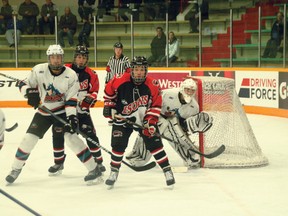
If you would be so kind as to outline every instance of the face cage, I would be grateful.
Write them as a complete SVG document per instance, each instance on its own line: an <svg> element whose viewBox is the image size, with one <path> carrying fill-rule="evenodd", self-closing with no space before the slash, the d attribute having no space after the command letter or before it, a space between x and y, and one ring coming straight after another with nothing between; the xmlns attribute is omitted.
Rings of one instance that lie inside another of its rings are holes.
<svg viewBox="0 0 288 216"><path fill-rule="evenodd" d="M55 70L58 71L62 69L64 65L64 55L60 55L62 56L62 60L61 65L57 66L52 65L50 61L50 56L52 55L49 55L48 58L48 63L49 67L51 70Z"/></svg>
<svg viewBox="0 0 288 216"><path fill-rule="evenodd" d="M88 54L82 54L78 53L77 55L77 52L74 56L74 60L73 65L74 65L78 68L80 69L84 69L88 64L89 56ZM87 59L86 63L82 66L77 65L75 60L78 55L86 56L87 58Z"/></svg>
<svg viewBox="0 0 288 216"><path fill-rule="evenodd" d="M145 66L145 72L144 77L140 78L135 78L134 75L134 67L132 66L131 76L133 81L135 84L139 84L143 83L146 79L147 75L147 66Z"/></svg>

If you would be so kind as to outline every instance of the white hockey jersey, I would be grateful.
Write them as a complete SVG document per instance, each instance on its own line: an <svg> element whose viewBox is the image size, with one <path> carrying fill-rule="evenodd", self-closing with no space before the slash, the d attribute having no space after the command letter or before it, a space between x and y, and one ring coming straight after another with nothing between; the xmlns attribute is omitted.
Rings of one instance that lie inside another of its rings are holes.
<svg viewBox="0 0 288 216"><path fill-rule="evenodd" d="M173 88L171 89L166 89L162 91L162 105L161 114L166 115L164 116L169 116L170 113L174 113L174 112L182 118L185 119L191 116L196 115L199 111L199 106L194 96L189 104L182 104L180 101L179 96L180 88Z"/></svg>
<svg viewBox="0 0 288 216"><path fill-rule="evenodd" d="M48 67L48 63L42 63L44 64L39 64L32 68L32 70L30 74L24 82L27 84L21 87L21 92L25 97L27 88L38 88L40 95L41 100L41 104L48 108L56 114L64 113L66 111L67 116L76 115L77 96L79 89L79 81L77 76L75 72L70 68L65 66L65 70L58 75L53 75L50 71ZM44 113L41 109L37 110L43 115L49 115L48 113Z"/></svg>

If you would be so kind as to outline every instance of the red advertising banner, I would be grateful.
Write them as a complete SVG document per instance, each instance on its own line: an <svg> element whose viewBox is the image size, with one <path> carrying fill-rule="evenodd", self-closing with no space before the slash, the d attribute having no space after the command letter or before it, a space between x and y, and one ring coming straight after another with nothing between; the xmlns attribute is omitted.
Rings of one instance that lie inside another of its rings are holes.
<svg viewBox="0 0 288 216"><path fill-rule="evenodd" d="M188 71L186 72L176 72L178 71L173 72L169 71L169 72L162 71L164 72L160 72L156 71L158 72L149 72L149 76L153 77L153 78L158 80L160 85L161 89L165 89L169 88L180 87L181 82L189 75L190 75Z"/></svg>

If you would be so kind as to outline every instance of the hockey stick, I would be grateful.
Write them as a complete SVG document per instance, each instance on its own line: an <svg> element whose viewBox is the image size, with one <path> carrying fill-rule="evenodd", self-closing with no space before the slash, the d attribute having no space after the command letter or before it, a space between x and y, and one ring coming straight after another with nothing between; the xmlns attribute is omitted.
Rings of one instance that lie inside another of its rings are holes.
<svg viewBox="0 0 288 216"><path fill-rule="evenodd" d="M21 81L21 80L5 74L4 73L0 73L0 75L13 80L16 81Z"/></svg>
<svg viewBox="0 0 288 216"><path fill-rule="evenodd" d="M191 151L199 155L210 159L218 156L224 152L225 150L225 145L221 145L220 147L213 152L208 154L206 154L196 150L197 149L190 148ZM136 126L141 129L145 129L145 127L134 122L128 119L122 117L116 114L115 116L116 118L124 121L128 123L129 124ZM176 141L156 132L155 135L164 139L170 142L172 142L178 145L182 145Z"/></svg>
<svg viewBox="0 0 288 216"><path fill-rule="evenodd" d="M1 193L8 198L22 207L31 213L36 216L41 216L41 215L29 207L18 200L10 195L10 194L7 193L1 189L0 188L0 193Z"/></svg>
<svg viewBox="0 0 288 216"><path fill-rule="evenodd" d="M122 162L124 164L133 170L137 172L145 171L153 168L157 165L156 164L154 161L145 165L140 167L136 167L131 165L125 161L123 159ZM106 148L102 146L97 142L93 139L89 137L84 133L82 132L78 129L75 130L75 131L86 139L94 144L103 150L107 153L111 155L112 155L112 152L107 149ZM69 123L65 121L65 120L60 117L56 115L50 110L44 106L39 106L38 108L48 113L52 116L57 120L65 125L69 125Z"/></svg>
<svg viewBox="0 0 288 216"><path fill-rule="evenodd" d="M18 123L16 122L13 126L9 128L5 128L5 131L10 132L12 131L18 127Z"/></svg>

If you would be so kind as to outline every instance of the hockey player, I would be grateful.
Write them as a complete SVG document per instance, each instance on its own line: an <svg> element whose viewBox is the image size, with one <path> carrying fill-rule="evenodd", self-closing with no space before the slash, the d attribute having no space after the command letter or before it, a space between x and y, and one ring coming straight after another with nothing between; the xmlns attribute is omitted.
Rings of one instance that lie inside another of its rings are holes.
<svg viewBox="0 0 288 216"><path fill-rule="evenodd" d="M0 108L0 150L1 150L4 144L4 140L5 126L5 117L3 112Z"/></svg>
<svg viewBox="0 0 288 216"><path fill-rule="evenodd" d="M123 54L123 44L119 42L116 42L113 47L114 49L114 55L110 57L107 64L106 69L107 75L106 73L105 83L109 83L107 82L112 79L115 76L122 76L122 74L126 72L130 72L130 62L128 57Z"/></svg>
<svg viewBox="0 0 288 216"><path fill-rule="evenodd" d="M112 127L111 148L112 146L111 164L111 173L105 183L110 187L107 188L112 188L118 177L119 171L125 150L127 147L129 138L133 131L133 130L137 130L143 139L147 149L151 152L158 164L162 169L166 178L166 183L169 187L175 184L175 180L165 151L164 151L162 142L160 138L153 134L158 131L157 124L161 109L162 101L161 92L159 88L159 83L155 80L147 76L148 68L148 64L146 58L141 56L136 56L131 63L131 73L125 73L119 78L115 77L105 85L104 105L103 114L105 117L114 119ZM130 125L125 124L125 121L113 117L115 113L124 118L128 118L133 121L139 124L144 125L145 129L134 128Z"/></svg>
<svg viewBox="0 0 288 216"><path fill-rule="evenodd" d="M163 99L161 113L158 124L160 133L176 142L168 142L183 160L185 165L189 168L199 167L199 156L190 149L195 148L192 141L190 140L189 135L198 132L206 132L212 125L213 119L208 114L203 112L199 113L199 106L194 97L197 90L197 85L193 79L190 78L185 80L181 83L180 88L167 89L163 90L162 95ZM126 157L133 166L142 166L150 160L151 156L150 152L146 149L142 138L138 136L135 142L132 152Z"/></svg>
<svg viewBox="0 0 288 216"><path fill-rule="evenodd" d="M77 116L79 121L79 130L98 143L100 142L96 134L96 131L91 118L90 113L90 107L93 107L97 100L97 96L99 89L99 82L98 75L92 69L87 66L89 58L89 53L88 49L84 46L76 46L73 63L71 64L66 64L66 66L73 69L76 73L78 77L80 84L80 88L78 96ZM60 173L64 168L64 162L65 158L64 149L64 134L60 133L56 130L53 130L53 138L54 160L55 164L48 169L48 171L51 175ZM98 166L103 173L106 169L102 164L103 160L101 152L101 149L91 142L86 139L87 144Z"/></svg>
<svg viewBox="0 0 288 216"><path fill-rule="evenodd" d="M32 150L40 139L42 138L51 125L53 125L53 130L65 132L64 137L72 151L74 152L89 172L87 176L85 176L84 181L89 182L97 179L102 175L88 148L75 132L75 130L78 126L78 119L76 115L77 97L79 89L79 82L76 73L71 69L63 65L64 56L64 52L60 45L50 45L47 50L48 63L39 64L33 67L31 72L25 81L20 82L19 87L21 92L28 100L28 104L32 106L36 109L39 107L38 111L35 114L30 125L27 130L26 134L20 144L17 150L10 174L6 178L7 183L13 183L18 177ZM44 112L38 104L41 104L61 118L65 118L69 124L65 126L48 113Z"/></svg>

